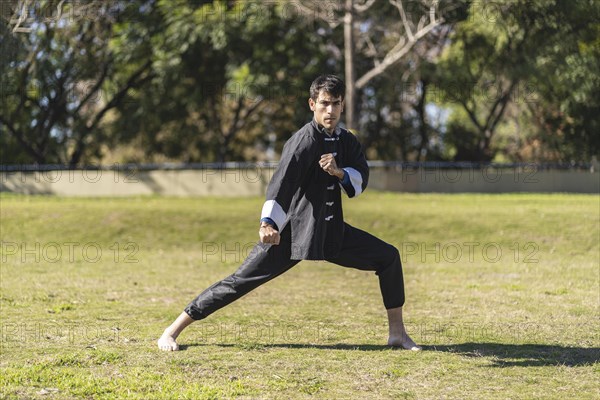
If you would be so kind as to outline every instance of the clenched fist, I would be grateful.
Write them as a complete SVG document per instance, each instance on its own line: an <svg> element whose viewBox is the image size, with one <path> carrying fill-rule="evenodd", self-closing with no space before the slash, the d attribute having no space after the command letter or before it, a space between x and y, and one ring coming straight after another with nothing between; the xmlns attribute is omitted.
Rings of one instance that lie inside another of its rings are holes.
<svg viewBox="0 0 600 400"><path fill-rule="evenodd" d="M261 223L259 231L260 242L267 244L279 245L280 240L280 235L278 231L273 228L270 224L265 223Z"/></svg>
<svg viewBox="0 0 600 400"><path fill-rule="evenodd" d="M344 175L344 171L340 168L338 168L336 163L335 158L333 153L328 153L322 155L319 161L319 164L322 169L330 175L338 177L339 179L343 179Z"/></svg>

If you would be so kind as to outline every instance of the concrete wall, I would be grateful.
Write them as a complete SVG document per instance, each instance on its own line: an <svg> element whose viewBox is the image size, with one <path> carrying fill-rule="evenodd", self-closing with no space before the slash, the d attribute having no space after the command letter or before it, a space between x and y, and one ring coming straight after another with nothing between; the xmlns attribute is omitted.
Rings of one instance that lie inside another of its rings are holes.
<svg viewBox="0 0 600 400"><path fill-rule="evenodd" d="M32 172L17 171L13 172L0 172L0 191L24 194L44 194L66 196L120 196L143 195L196 196L263 196L274 171L273 167L255 167L248 168L218 169L127 170L55 170ZM371 167L370 189L392 191L419 193L437 192L448 193L478 192L483 193L528 192L549 192L600 193L600 173L581 170L539 170L534 167L497 169L491 168L464 169L380 167Z"/></svg>
<svg viewBox="0 0 600 400"><path fill-rule="evenodd" d="M46 194L66 196L120 196L143 195L195 196L262 196L274 170L273 168L247 168L245 169L219 169L169 170L132 170L128 171L106 170L63 170L28 172L0 172L0 191L27 194Z"/></svg>
<svg viewBox="0 0 600 400"><path fill-rule="evenodd" d="M538 170L532 167L525 168L508 168L496 169L492 168L464 169L410 169L380 168L372 169L371 188L383 190L419 193L439 192L444 193L466 193L470 192L487 193L528 192L560 192L583 193L600 193L600 173L577 170Z"/></svg>

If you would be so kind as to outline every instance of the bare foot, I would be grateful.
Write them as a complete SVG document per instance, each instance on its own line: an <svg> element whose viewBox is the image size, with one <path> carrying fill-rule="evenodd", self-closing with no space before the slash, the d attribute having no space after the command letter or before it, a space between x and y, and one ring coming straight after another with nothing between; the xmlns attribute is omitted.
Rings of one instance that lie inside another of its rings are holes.
<svg viewBox="0 0 600 400"><path fill-rule="evenodd" d="M405 333L405 334L398 336L390 336L388 340L388 346L401 348L406 350L419 351L423 349L419 346Z"/></svg>
<svg viewBox="0 0 600 400"><path fill-rule="evenodd" d="M171 325L167 327L162 335L159 339L157 343L160 350L167 351L175 351L179 350L179 345L175 342L180 333L189 325L195 321L184 311L177 318Z"/></svg>
<svg viewBox="0 0 600 400"><path fill-rule="evenodd" d="M160 350L165 351L175 351L179 350L179 346L176 342L176 337L166 330L160 338L159 338L157 343Z"/></svg>

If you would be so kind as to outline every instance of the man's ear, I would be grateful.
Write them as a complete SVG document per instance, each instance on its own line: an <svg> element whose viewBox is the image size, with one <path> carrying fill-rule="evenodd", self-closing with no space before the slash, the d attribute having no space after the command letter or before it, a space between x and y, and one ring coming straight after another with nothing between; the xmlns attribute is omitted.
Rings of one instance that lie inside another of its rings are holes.
<svg viewBox="0 0 600 400"><path fill-rule="evenodd" d="M309 106L311 110L311 111L315 111L315 105L316 105L315 101L311 98L310 97L308 101L309 105Z"/></svg>

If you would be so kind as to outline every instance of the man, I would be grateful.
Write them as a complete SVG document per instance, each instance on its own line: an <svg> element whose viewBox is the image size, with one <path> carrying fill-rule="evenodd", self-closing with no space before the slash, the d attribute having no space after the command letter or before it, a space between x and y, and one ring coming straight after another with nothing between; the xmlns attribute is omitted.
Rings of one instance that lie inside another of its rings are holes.
<svg viewBox="0 0 600 400"><path fill-rule="evenodd" d="M319 76L310 87L309 105L314 115L314 119L293 135L285 144L280 162L269 184L262 212L259 233L260 240L236 272L209 287L191 302L184 311L164 332L158 342L158 347L166 352L178 350L177 337L190 323L204 318L259 286L291 268L302 260L324 260L347 267L373 271L378 275L384 304L388 314L389 332L388 345L405 349L421 350L406 333L402 317L402 307L405 300L402 267L398 250L370 234L344 223L341 202L341 190L351 197L359 196L366 188L369 174L367 163L360 145L352 133L337 126L344 106L345 85L341 79L333 75Z"/></svg>

